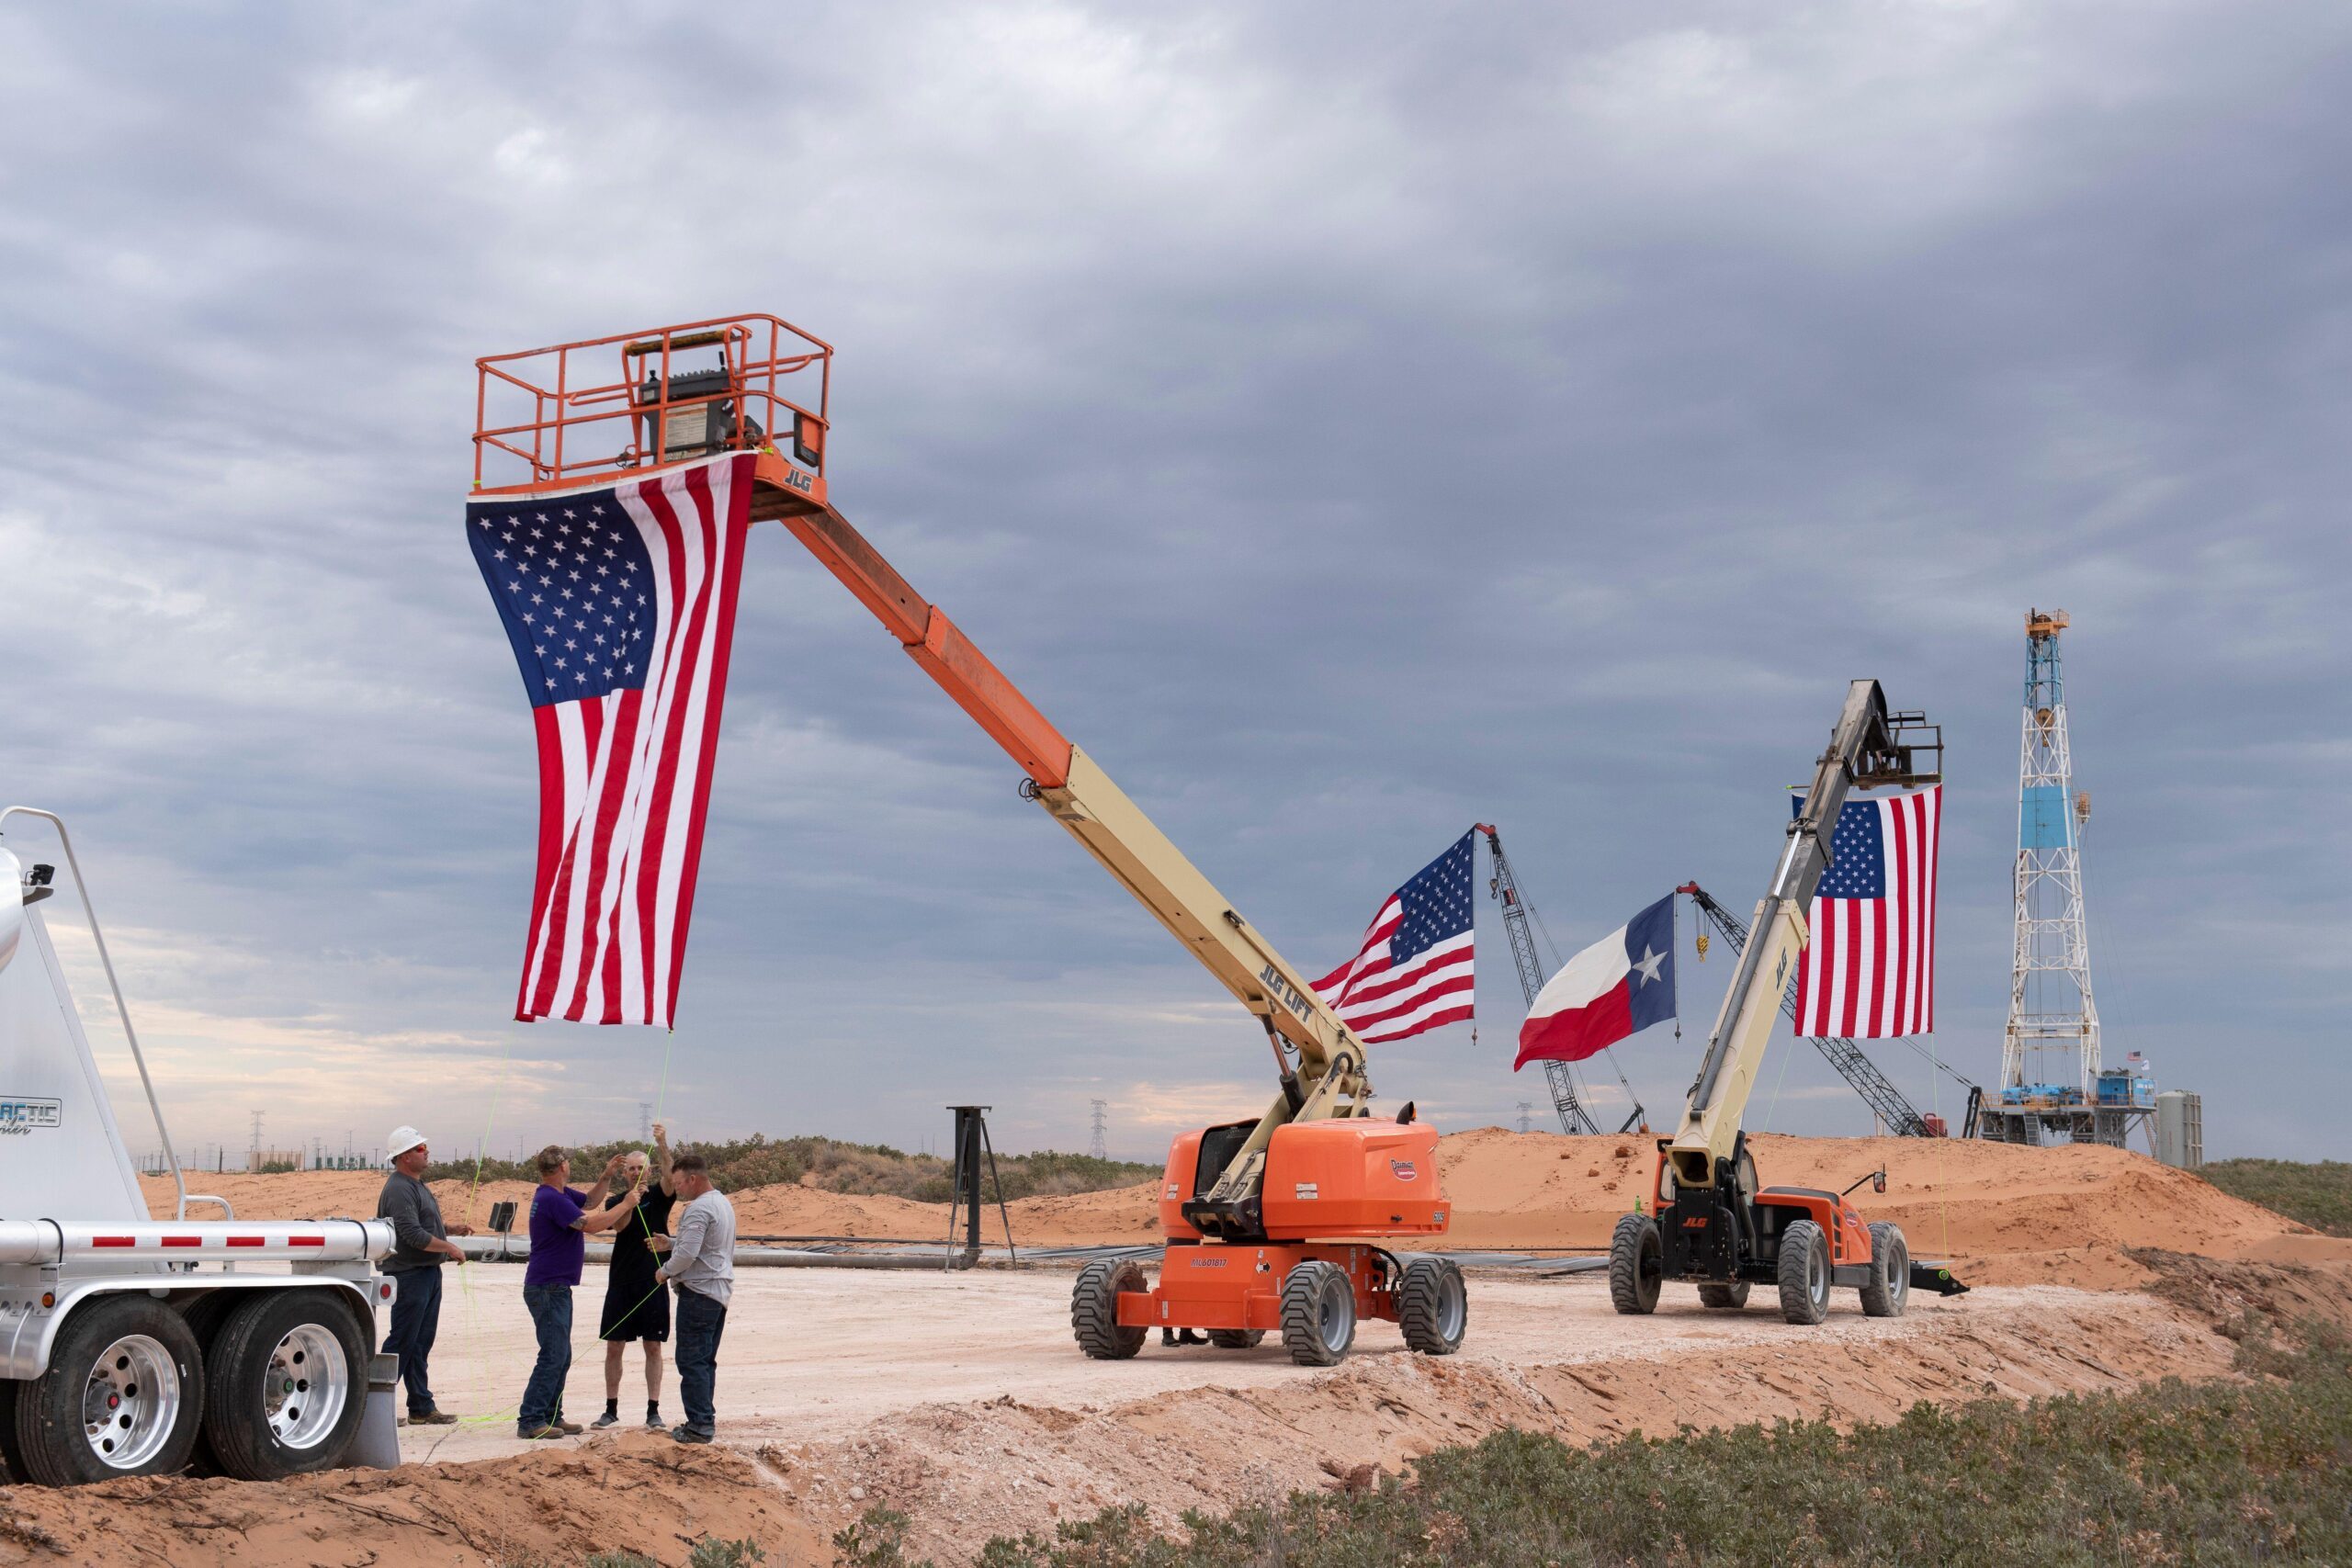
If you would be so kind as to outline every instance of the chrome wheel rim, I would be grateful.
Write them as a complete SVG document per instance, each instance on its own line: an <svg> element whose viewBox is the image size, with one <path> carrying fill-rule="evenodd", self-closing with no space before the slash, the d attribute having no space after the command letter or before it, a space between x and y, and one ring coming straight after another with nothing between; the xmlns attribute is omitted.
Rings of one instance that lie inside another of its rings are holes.
<svg viewBox="0 0 2352 1568"><path fill-rule="evenodd" d="M129 1335L113 1342L96 1359L88 1374L83 1404L85 1439L97 1460L110 1468L132 1471L151 1461L167 1442L178 1421L183 1396L177 1367L169 1350L156 1339L143 1335Z"/></svg>
<svg viewBox="0 0 2352 1568"><path fill-rule="evenodd" d="M350 1399L350 1370L340 1339L322 1325L301 1324L289 1330L277 1343L263 1373L263 1412L278 1444L296 1450L314 1447L334 1432Z"/></svg>
<svg viewBox="0 0 2352 1568"><path fill-rule="evenodd" d="M1808 1259L1807 1285L1808 1294L1815 1303L1826 1304L1829 1294L1830 1274L1826 1246L1817 1244L1811 1250Z"/></svg>
<svg viewBox="0 0 2352 1568"><path fill-rule="evenodd" d="M1908 1266L1907 1245L1898 1240L1890 1249L1888 1286L1889 1295L1893 1305L1898 1312L1907 1303L1908 1281Z"/></svg>

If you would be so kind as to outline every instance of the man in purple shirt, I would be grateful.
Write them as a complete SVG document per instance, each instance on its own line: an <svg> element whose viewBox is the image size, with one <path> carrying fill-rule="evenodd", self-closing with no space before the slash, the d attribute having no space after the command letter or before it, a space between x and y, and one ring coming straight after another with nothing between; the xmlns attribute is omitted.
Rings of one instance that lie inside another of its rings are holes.
<svg viewBox="0 0 2352 1568"><path fill-rule="evenodd" d="M561 1398L571 1359L571 1292L582 1278L586 1234L606 1232L634 1215L639 1190L633 1190L623 1201L609 1208L602 1207L608 1188L624 1160L616 1154L594 1186L584 1191L569 1188L570 1164L563 1147L551 1145L538 1153L534 1163L541 1182L534 1193L529 1221L530 1251L522 1293L537 1331L537 1356L518 1412L517 1436L528 1439L554 1438L580 1432L582 1427L561 1418Z"/></svg>

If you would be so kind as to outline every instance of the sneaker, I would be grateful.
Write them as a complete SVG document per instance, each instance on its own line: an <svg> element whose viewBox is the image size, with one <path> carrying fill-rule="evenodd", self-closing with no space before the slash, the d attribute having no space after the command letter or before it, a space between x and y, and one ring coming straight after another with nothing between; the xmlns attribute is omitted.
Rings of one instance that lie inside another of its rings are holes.
<svg viewBox="0 0 2352 1568"><path fill-rule="evenodd" d="M406 1423L411 1426L446 1426L458 1424L458 1417L453 1414L436 1409L421 1414L412 1413L406 1417Z"/></svg>
<svg viewBox="0 0 2352 1568"><path fill-rule="evenodd" d="M658 1410L648 1410L644 1425L648 1429L659 1431L665 1429L665 1424Z"/></svg>
<svg viewBox="0 0 2352 1568"><path fill-rule="evenodd" d="M713 1434L705 1432L699 1432L684 1424L671 1430L670 1436L680 1444L707 1445L713 1441Z"/></svg>
<svg viewBox="0 0 2352 1568"><path fill-rule="evenodd" d="M607 1410L589 1424L593 1428L603 1429L616 1425L620 1419L616 1411Z"/></svg>
<svg viewBox="0 0 2352 1568"><path fill-rule="evenodd" d="M517 1434L518 1438L528 1440L558 1439L567 1435L559 1425L550 1423L534 1429L518 1427Z"/></svg>

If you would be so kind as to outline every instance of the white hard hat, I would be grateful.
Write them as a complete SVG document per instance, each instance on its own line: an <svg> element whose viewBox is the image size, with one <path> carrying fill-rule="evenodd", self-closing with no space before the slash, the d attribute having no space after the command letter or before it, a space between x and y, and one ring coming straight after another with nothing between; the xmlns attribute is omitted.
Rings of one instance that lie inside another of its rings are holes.
<svg viewBox="0 0 2352 1568"><path fill-rule="evenodd" d="M427 1138L412 1126L403 1125L395 1129L388 1137L387 1158L395 1158L407 1152L427 1143Z"/></svg>

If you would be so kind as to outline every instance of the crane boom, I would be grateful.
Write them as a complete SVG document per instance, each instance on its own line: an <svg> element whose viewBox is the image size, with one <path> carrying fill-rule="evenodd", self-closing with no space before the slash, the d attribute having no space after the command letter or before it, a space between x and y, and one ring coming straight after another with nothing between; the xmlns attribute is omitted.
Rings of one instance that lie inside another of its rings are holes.
<svg viewBox="0 0 2352 1568"><path fill-rule="evenodd" d="M1772 879L1750 922L1750 933L1718 1014L1680 1125L1667 1152L1678 1181L1690 1188L1713 1188L1733 1160L1747 1103L1797 956L1809 940L1804 913L1832 857L1829 839L1847 796L1853 788L1933 782L1939 773L1914 770L1914 750L1940 750L1939 743L1907 744L1905 738L1926 727L1918 714L1891 714L1877 681L1852 681L1840 716L1788 835Z"/></svg>
<svg viewBox="0 0 2352 1568"><path fill-rule="evenodd" d="M1272 1133L1287 1122L1365 1114L1370 1091L1362 1043L1308 984L1082 750L1066 739L937 606L925 600L830 502L781 518L797 538L880 620L919 666L1003 749L1028 776L1022 794L1038 803L1256 1018L1272 1041L1283 1089L1204 1199L1211 1204L1231 1204L1254 1194ZM1297 1057L1295 1070L1282 1050L1285 1043Z"/></svg>

